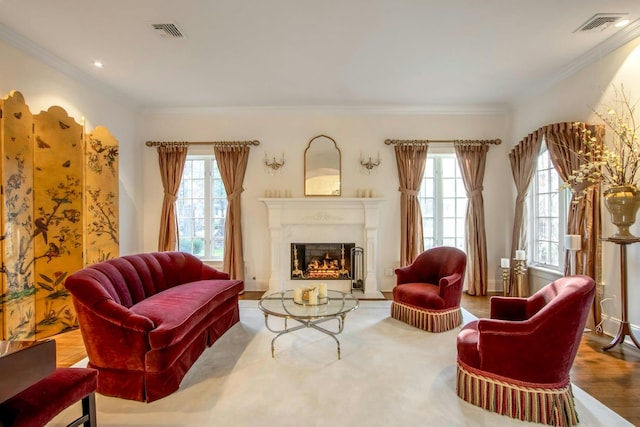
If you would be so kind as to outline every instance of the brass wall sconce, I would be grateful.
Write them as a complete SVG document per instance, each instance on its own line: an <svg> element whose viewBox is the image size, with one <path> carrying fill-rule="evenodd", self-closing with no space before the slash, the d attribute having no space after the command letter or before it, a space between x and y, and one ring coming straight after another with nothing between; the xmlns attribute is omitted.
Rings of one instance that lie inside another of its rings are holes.
<svg viewBox="0 0 640 427"><path fill-rule="evenodd" d="M274 173L282 169L285 163L284 153L282 153L280 158L278 161L275 156L270 160L268 155L265 152L265 158L264 163L269 173Z"/></svg>
<svg viewBox="0 0 640 427"><path fill-rule="evenodd" d="M364 171L368 173L372 173L374 169L375 168L379 166L381 162L380 157L378 152L376 159L374 161L371 156L370 156L366 162L361 154L360 159L360 163L363 170Z"/></svg>

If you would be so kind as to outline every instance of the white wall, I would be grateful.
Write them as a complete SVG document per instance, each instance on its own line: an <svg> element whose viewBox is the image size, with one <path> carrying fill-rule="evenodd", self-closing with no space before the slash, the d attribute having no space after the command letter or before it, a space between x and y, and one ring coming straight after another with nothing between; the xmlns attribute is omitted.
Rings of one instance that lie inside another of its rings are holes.
<svg viewBox="0 0 640 427"><path fill-rule="evenodd" d="M636 39L553 86L532 95L522 97L514 108L513 129L513 140L518 141L529 133L546 124L567 121L586 121L594 123L600 123L599 119L593 115L592 110L612 99L613 85L618 86L622 83L636 101L640 99L640 39ZM619 246L603 241L602 245L604 300L602 305L605 331L610 334L616 334L621 314L620 291ZM629 245L627 252L628 266L628 307L629 321L634 325L640 325L640 244ZM609 214L603 205L603 238L615 234L615 228L610 222ZM640 237L640 221L631 227L631 233ZM638 334L637 327L633 326L634 331Z"/></svg>
<svg viewBox="0 0 640 427"><path fill-rule="evenodd" d="M269 275L269 240L266 206L257 199L264 197L265 190L291 190L293 197L303 197L303 154L309 140L318 135L325 134L333 138L342 152L342 197L356 197L356 189L371 188L375 195L387 199L381 210L383 227L379 242L380 276L378 280L382 291L390 291L395 283L395 277L384 277L384 268L396 268L399 262L399 197L397 172L393 148L384 144L385 139L509 139L508 117L505 113L483 114L410 114L334 113L282 111L218 112L169 110L148 112L142 116L141 133L146 140L210 141L214 140L260 140L260 145L251 149L243 196L243 223L245 260L247 268L246 285L247 290L267 290ZM487 220L490 288L501 287L497 266L510 246L513 203L510 195L513 185L507 157L508 142L489 149L484 186L484 197ZM156 250L160 214L163 192L158 171L156 149L146 148L144 155L144 251ZM269 175L263 165L265 154L278 157L284 152L286 164L280 175ZM359 162L360 155L375 157L379 152L382 163L372 175L361 174Z"/></svg>
<svg viewBox="0 0 640 427"><path fill-rule="evenodd" d="M135 135L136 117L134 110L125 103L76 82L68 76L63 74L4 42L0 41L0 56L2 63L0 70L0 96L7 96L11 91L16 90L22 93L32 113L36 114L54 105L60 106L79 123L84 116L87 130L91 130L100 125L107 127L120 144L120 184L119 188L120 208L120 253L125 254L138 251L141 246L142 236L141 170L138 166L138 160L141 156L142 149Z"/></svg>

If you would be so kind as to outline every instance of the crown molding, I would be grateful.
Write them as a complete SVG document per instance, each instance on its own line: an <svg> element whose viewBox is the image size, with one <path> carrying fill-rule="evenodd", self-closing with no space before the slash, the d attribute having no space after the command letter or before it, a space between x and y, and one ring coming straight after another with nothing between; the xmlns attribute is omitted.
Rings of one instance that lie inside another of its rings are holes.
<svg viewBox="0 0 640 427"><path fill-rule="evenodd" d="M260 114L278 114L333 115L496 115L510 113L510 108L506 105L487 105L455 106L447 105L439 106L435 105L431 106L343 106L337 105L315 106L242 106L220 107L180 107L158 108L143 108L142 115L172 115L176 114L193 115Z"/></svg>
<svg viewBox="0 0 640 427"><path fill-rule="evenodd" d="M106 84L57 56L2 24L0 24L0 39L24 53L31 56L70 78L73 80L93 89L97 92L129 107L133 109L139 109L141 105L130 97L118 91L111 86Z"/></svg>
<svg viewBox="0 0 640 427"><path fill-rule="evenodd" d="M571 76L576 74L581 70L594 63L617 49L634 40L640 36L640 19L637 19L625 27L575 59L555 73L540 81L522 92L513 100L512 104L516 102L520 97L529 97L540 93L548 89L557 83Z"/></svg>

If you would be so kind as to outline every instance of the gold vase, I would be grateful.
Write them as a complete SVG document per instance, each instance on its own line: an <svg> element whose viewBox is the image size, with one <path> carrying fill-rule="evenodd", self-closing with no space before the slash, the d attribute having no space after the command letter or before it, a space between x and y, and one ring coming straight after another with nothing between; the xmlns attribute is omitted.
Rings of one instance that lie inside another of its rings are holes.
<svg viewBox="0 0 640 427"><path fill-rule="evenodd" d="M613 186L604 192L604 198L605 204L611 216L611 221L618 229L618 233L611 237L618 238L636 238L629 231L629 227L635 223L636 216L637 212L640 207L640 192L634 186Z"/></svg>

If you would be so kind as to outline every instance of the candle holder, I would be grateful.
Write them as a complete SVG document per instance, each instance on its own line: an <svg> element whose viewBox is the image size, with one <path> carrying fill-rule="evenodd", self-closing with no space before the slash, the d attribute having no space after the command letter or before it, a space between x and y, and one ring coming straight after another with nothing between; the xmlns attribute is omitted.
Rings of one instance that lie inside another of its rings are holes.
<svg viewBox="0 0 640 427"><path fill-rule="evenodd" d="M514 271L516 282L517 296L521 297L526 295L524 288L524 277L526 273L527 268L526 267L526 260L514 259Z"/></svg>
<svg viewBox="0 0 640 427"><path fill-rule="evenodd" d="M510 292L510 268L506 267L508 268L503 267L502 270L503 293L504 296L508 296Z"/></svg>

